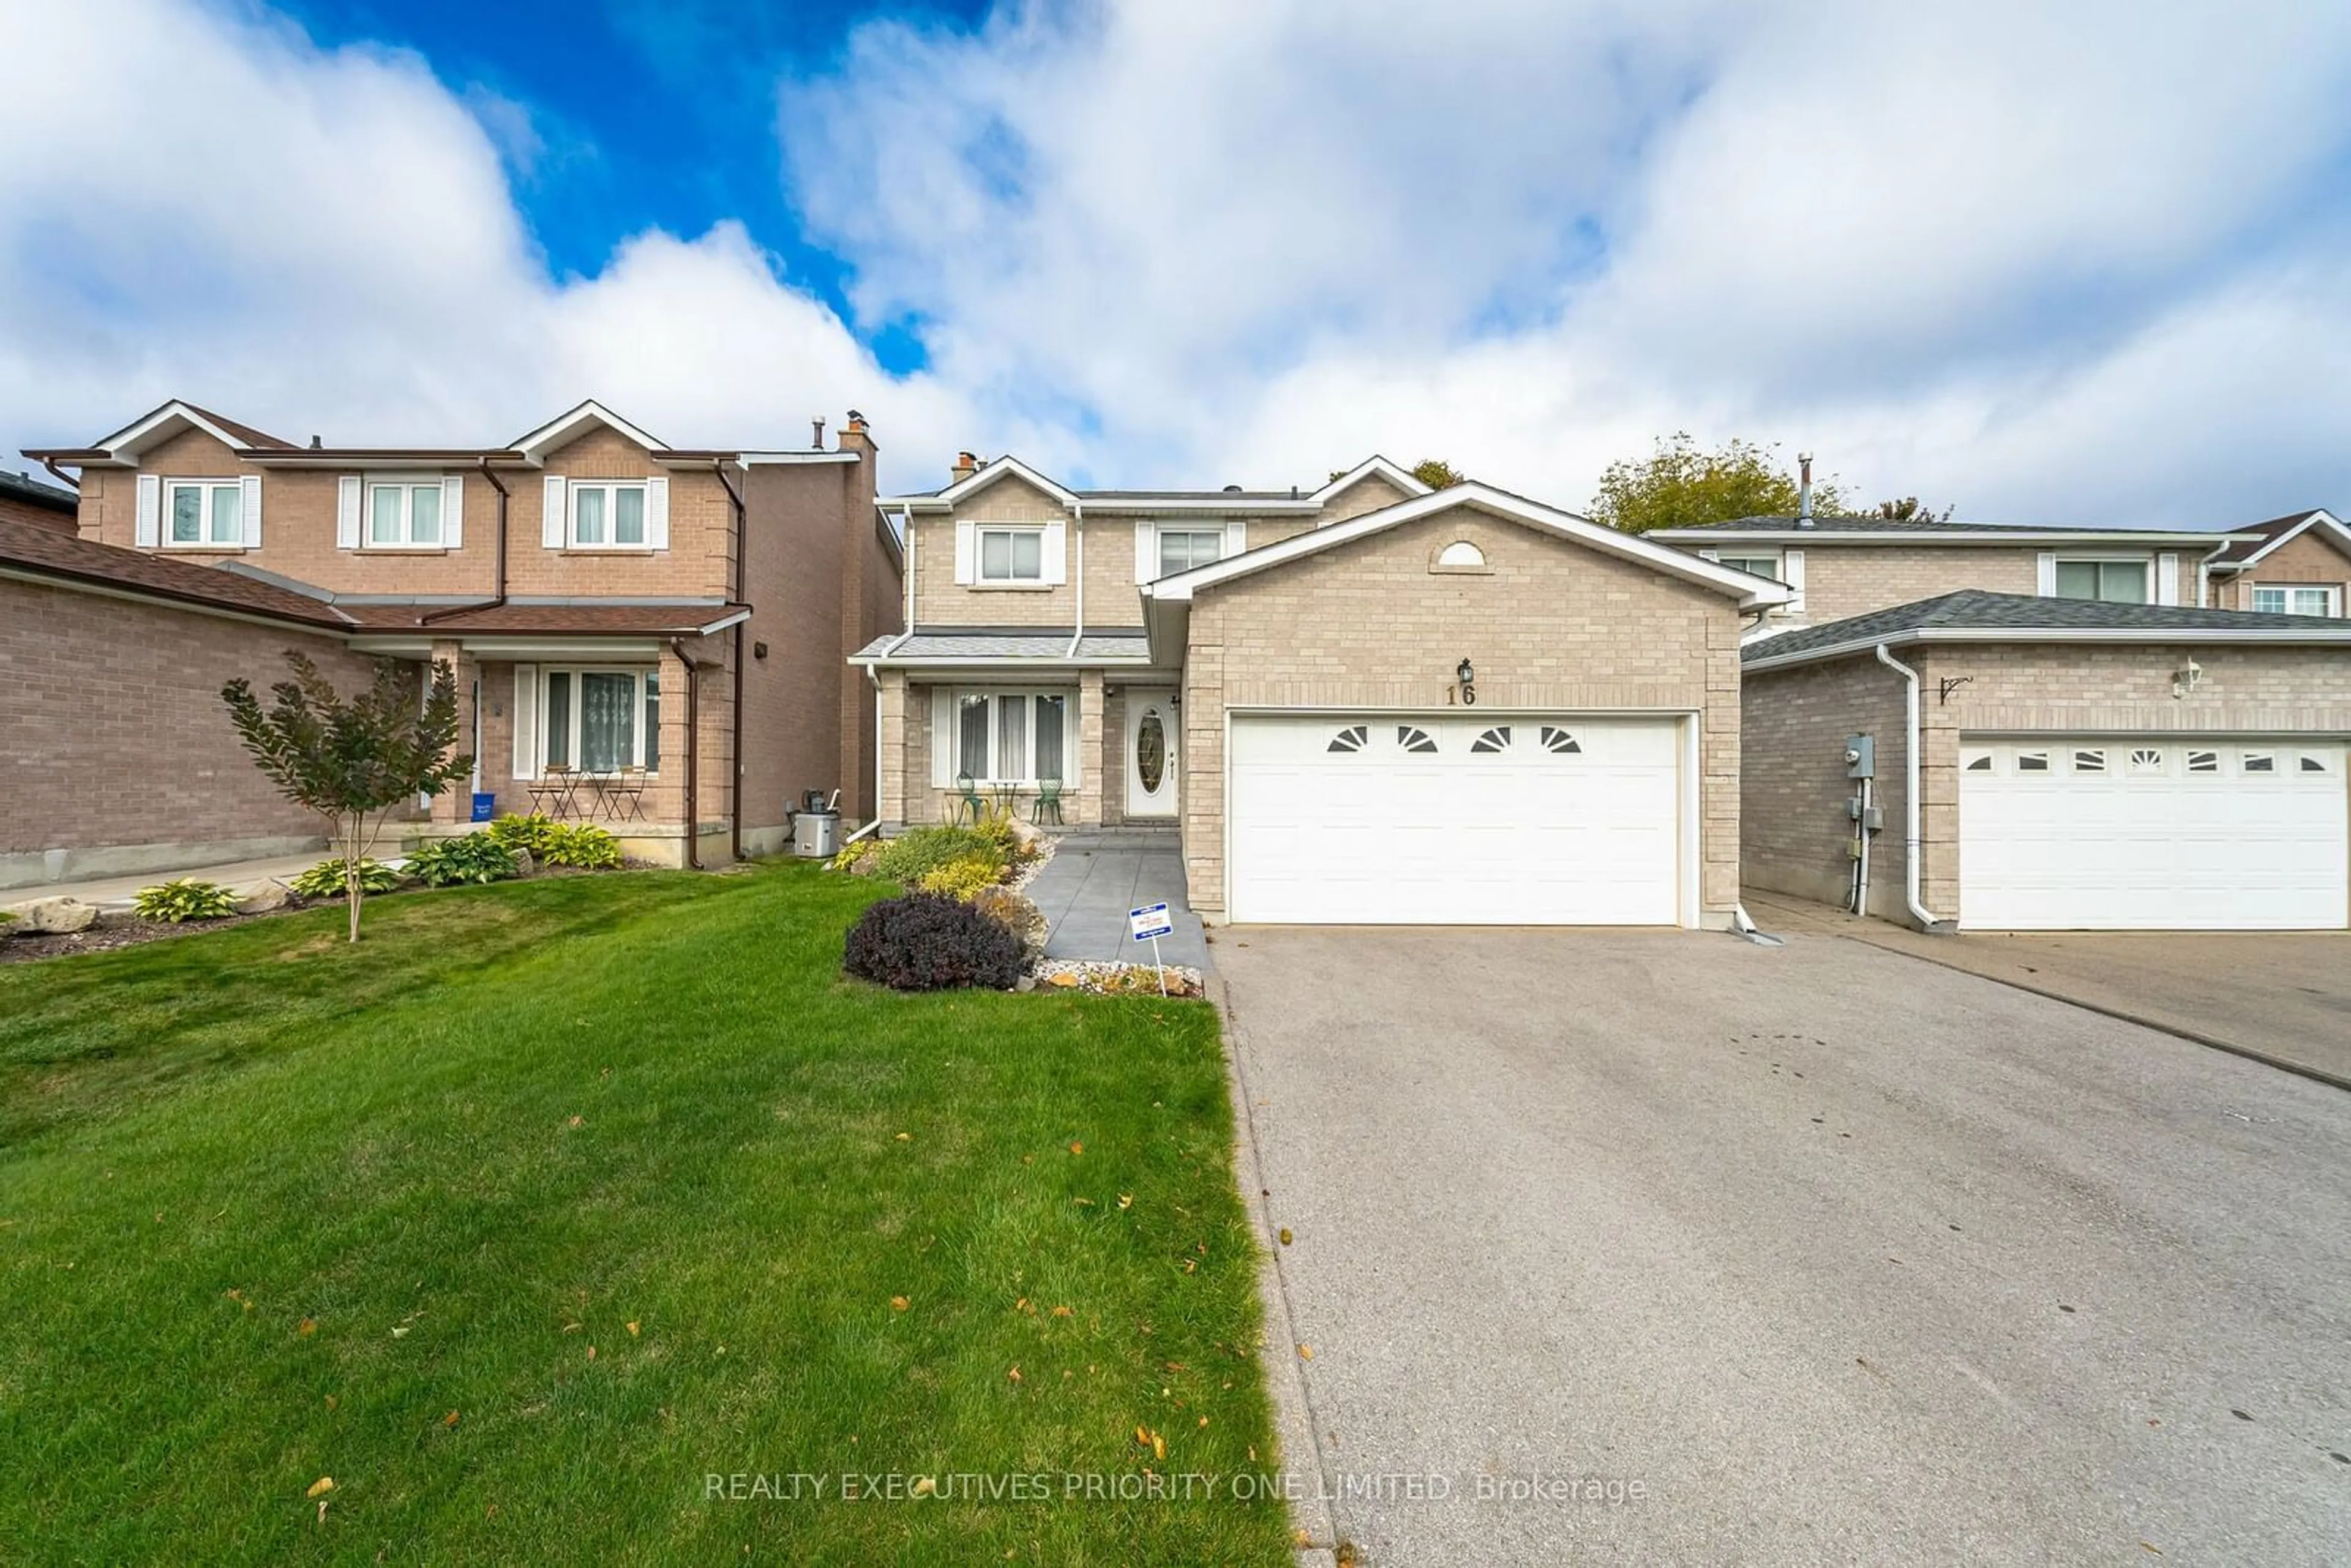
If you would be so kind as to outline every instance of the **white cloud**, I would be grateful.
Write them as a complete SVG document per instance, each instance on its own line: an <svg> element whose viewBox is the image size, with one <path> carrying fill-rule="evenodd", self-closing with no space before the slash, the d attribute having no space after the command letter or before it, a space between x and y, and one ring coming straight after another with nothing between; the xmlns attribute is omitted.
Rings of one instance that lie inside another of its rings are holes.
<svg viewBox="0 0 2351 1568"><path fill-rule="evenodd" d="M799 444L810 416L861 405L890 441L935 451L966 422L935 382L884 375L825 306L778 280L777 266L730 223L694 239L642 234L591 278L552 278L519 217L499 153L522 161L538 143L526 117L504 99L445 87L414 54L375 48L319 49L290 26L160 0L0 1L0 32L41 68L21 71L0 106L0 429L15 444L79 444L174 394L291 436L388 443L504 440L591 394L682 444Z"/></svg>
<svg viewBox="0 0 2351 1568"><path fill-rule="evenodd" d="M1178 11L1134 0L1082 13L1024 9L968 37L872 24L832 79L786 89L784 137L808 210L860 268L860 310L925 321L940 371L992 410L1044 423L1046 460L1126 478L1305 478L1368 447L1436 455L1536 493L1580 503L1603 464L1677 427L1812 445L1866 495L1917 491L1976 514L2221 520L2344 497L2351 477L2351 389L2319 370L2351 349L2351 303L2329 218L2350 138L2351 15L2275 5L1895 6L1871 3L1316 6L1301 0L1205 0Z"/></svg>

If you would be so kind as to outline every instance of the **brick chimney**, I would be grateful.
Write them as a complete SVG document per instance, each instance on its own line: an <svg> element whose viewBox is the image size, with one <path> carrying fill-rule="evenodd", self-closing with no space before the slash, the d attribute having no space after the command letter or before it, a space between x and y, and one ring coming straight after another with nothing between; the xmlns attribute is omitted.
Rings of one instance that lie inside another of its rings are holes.
<svg viewBox="0 0 2351 1568"><path fill-rule="evenodd" d="M952 483L959 483L971 477L978 469L979 462L976 455L967 450L958 453L956 461L950 470Z"/></svg>

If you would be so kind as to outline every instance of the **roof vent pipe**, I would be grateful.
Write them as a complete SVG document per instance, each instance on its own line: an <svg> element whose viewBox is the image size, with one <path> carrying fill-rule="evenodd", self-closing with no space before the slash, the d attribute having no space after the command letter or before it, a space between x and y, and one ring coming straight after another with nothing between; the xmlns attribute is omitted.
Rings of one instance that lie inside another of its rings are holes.
<svg viewBox="0 0 2351 1568"><path fill-rule="evenodd" d="M819 451L824 450L824 439L825 419L820 416L812 418L812 449Z"/></svg>
<svg viewBox="0 0 2351 1568"><path fill-rule="evenodd" d="M315 451L324 449L321 436L314 433L310 437L309 444L310 449Z"/></svg>
<svg viewBox="0 0 2351 1568"><path fill-rule="evenodd" d="M1814 526L1813 507L1812 475L1813 456L1808 453L1799 455L1800 482L1798 513L1796 526L1801 528L1809 528Z"/></svg>

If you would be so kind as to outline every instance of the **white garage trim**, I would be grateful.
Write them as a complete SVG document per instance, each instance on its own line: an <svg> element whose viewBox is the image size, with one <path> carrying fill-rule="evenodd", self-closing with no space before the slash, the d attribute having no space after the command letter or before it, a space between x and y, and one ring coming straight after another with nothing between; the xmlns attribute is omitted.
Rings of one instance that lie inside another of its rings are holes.
<svg viewBox="0 0 2351 1568"><path fill-rule="evenodd" d="M2221 930L2342 929L2351 919L2351 758L2340 736L2067 733L1961 736L1959 753L1960 921L1976 930L2124 929Z"/></svg>
<svg viewBox="0 0 2351 1568"><path fill-rule="evenodd" d="M1242 729L1255 720L1290 720L1339 730L1352 719L1367 723L1364 749L1385 749L1394 738L1383 727L1427 725L1436 737L1471 737L1487 727L1508 726L1515 731L1512 747L1530 753L1540 745L1545 726L1599 726L1617 731L1646 729L1656 734L1650 744L1672 759L1657 770L1670 765L1675 784L1666 813L1673 837L1669 856L1656 867L1661 902L1644 910L1635 896L1620 917L1555 904L1546 909L1504 897L1486 910L1468 899L1452 915L1436 909L1426 921L1407 918L1372 899L1358 924L1656 924L1695 928L1700 924L1700 876L1703 860L1698 715L1687 709L1609 709L1389 706L1376 704L1341 707L1235 705L1224 710L1221 821L1222 890L1226 918L1240 923L1267 917L1266 894L1248 889L1247 848L1240 842L1246 808ZM1293 911L1272 917L1290 921L1310 918ZM1331 916L1328 904L1314 917Z"/></svg>

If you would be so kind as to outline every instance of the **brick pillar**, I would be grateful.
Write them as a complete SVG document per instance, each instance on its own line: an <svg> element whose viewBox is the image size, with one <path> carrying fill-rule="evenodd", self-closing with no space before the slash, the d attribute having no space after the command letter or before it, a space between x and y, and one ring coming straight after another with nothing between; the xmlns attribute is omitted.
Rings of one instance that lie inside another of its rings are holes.
<svg viewBox="0 0 2351 1568"><path fill-rule="evenodd" d="M1105 695L1102 671L1091 668L1081 673L1077 778L1071 781L1076 790L1074 820L1079 826L1099 826L1104 821L1104 804L1113 782L1106 773L1104 744Z"/></svg>
<svg viewBox="0 0 2351 1568"><path fill-rule="evenodd" d="M643 805L648 821L662 824L677 824L686 821L684 797L685 761L693 721L685 698L688 684L685 664L665 647L658 657L661 726L658 776L649 783ZM698 758L698 767L706 774L712 760L707 755ZM705 670L701 678L708 679L711 672Z"/></svg>
<svg viewBox="0 0 2351 1568"><path fill-rule="evenodd" d="M882 671L879 706L882 740L876 812L884 824L904 824L908 821L908 685L903 670Z"/></svg>
<svg viewBox="0 0 2351 1568"><path fill-rule="evenodd" d="M464 652L460 643L453 639L437 639L433 643L430 659L423 675L428 686L439 669L446 665L455 679L457 699L457 731L451 751L461 756L471 751L475 721L473 686L478 672L475 661ZM429 820L437 824L461 824L470 820L470 781L462 778L433 799Z"/></svg>

